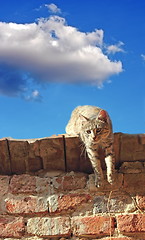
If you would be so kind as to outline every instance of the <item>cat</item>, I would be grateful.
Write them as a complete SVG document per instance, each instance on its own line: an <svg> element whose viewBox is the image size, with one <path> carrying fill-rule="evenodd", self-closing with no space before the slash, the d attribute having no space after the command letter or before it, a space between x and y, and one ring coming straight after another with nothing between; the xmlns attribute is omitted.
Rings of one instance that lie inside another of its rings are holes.
<svg viewBox="0 0 145 240"><path fill-rule="evenodd" d="M96 187L101 187L103 184L103 172L101 167L101 163L99 157L98 150L100 147L104 149L105 155L105 161L107 169L107 181L111 184L113 184L114 180L114 162L113 139L112 124L108 114L107 111L95 106L86 105L84 106L80 106L76 107L73 111L70 119L66 127L66 133L70 135L79 135L80 138L84 144L93 169L94 171L95 179L95 183Z"/></svg>

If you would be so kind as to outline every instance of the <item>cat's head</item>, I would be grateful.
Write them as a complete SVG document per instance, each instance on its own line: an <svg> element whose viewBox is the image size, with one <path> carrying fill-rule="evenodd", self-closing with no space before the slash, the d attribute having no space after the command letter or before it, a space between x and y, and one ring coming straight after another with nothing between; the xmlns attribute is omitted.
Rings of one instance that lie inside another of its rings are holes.
<svg viewBox="0 0 145 240"><path fill-rule="evenodd" d="M97 117L95 116L92 118L88 118L82 115L80 115L80 117L82 121L82 125L80 135L82 139L86 144L91 145L94 143L95 143L99 142L101 138L101 134L104 133L104 129L106 128L108 119L108 115L107 115L106 111L103 110L102 109Z"/></svg>

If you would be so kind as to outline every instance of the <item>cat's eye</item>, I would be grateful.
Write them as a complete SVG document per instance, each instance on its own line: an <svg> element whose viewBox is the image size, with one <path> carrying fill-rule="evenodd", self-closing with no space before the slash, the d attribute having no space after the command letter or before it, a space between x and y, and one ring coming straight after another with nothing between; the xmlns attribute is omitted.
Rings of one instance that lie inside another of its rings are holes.
<svg viewBox="0 0 145 240"><path fill-rule="evenodd" d="M86 130L87 134L91 134L91 130L87 130L87 132Z"/></svg>

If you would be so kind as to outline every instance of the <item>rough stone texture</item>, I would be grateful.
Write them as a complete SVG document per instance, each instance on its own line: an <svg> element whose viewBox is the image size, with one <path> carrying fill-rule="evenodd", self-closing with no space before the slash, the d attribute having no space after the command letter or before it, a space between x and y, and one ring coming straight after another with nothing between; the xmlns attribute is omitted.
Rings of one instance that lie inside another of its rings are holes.
<svg viewBox="0 0 145 240"><path fill-rule="evenodd" d="M79 236L88 236L110 235L110 231L112 235L114 231L114 218L110 217L100 216L91 216L87 217L74 217L72 220L72 226L74 235Z"/></svg>
<svg viewBox="0 0 145 240"><path fill-rule="evenodd" d="M112 186L107 182L105 165L102 164L104 175L103 187L97 188L94 183L94 176L89 160L80 154L79 138L63 136L53 136L52 138L38 139L28 141L4 139L0 140L0 154L1 174L8 174L6 175L0 175L0 240L69 240L137 240L145 240L145 160L144 156L145 148L145 134L133 135L118 133L114 133L114 146L116 157L116 166L121 168L115 170L115 182ZM103 152L100 151L100 156L103 160ZM17 172L17 175L12 174Z"/></svg>
<svg viewBox="0 0 145 240"><path fill-rule="evenodd" d="M116 192L115 196L114 194L106 196L102 195L103 196L98 196L94 198L94 214L101 213L111 212L110 213L132 212L136 210L136 207L133 200L132 199L129 195L120 193L121 192Z"/></svg>
<svg viewBox="0 0 145 240"><path fill-rule="evenodd" d="M85 174L73 174L72 172L72 176L70 173L70 175L66 175L61 177L54 178L53 183L55 188L59 190L65 190L63 191L67 190L67 191L69 190L84 189L86 185L87 181L87 179Z"/></svg>
<svg viewBox="0 0 145 240"><path fill-rule="evenodd" d="M69 136L65 134L64 135L54 136L46 138L30 140L30 139L25 140L9 139L0 139L0 165L2 166L0 169L0 174L19 174L31 172L32 173L37 171L41 169L54 170L73 171L77 171L84 172L89 174L93 172L92 167L90 161L87 156L80 140L78 137ZM132 134L114 133L114 140L115 162L117 169L121 164L123 162L145 161L145 134ZM104 152L100 148L99 154L102 164L102 168L106 169L104 161Z"/></svg>
<svg viewBox="0 0 145 240"><path fill-rule="evenodd" d="M0 237L22 237L22 236L24 232L24 221L22 217L12 217L0 216Z"/></svg>
<svg viewBox="0 0 145 240"><path fill-rule="evenodd" d="M145 196L143 195L138 195L136 200L137 202L138 207L142 210L145 210Z"/></svg>
<svg viewBox="0 0 145 240"><path fill-rule="evenodd" d="M53 170L65 170L64 152L64 146L63 137L58 137L54 138L49 138L40 140L40 156L43 160L43 167L44 169ZM59 160L59 161L57 160L58 158Z"/></svg>
<svg viewBox="0 0 145 240"><path fill-rule="evenodd" d="M35 218L29 219L27 225L27 230L28 234L36 235L41 236L55 236L59 237L64 236L70 236L70 221L69 217L57 217L53 218L47 217L39 218L41 217L37 217Z"/></svg>
<svg viewBox="0 0 145 240"><path fill-rule="evenodd" d="M5 201L5 205L7 212L7 213L12 214L30 214L43 213L47 213L48 211L48 207L47 200L42 197L32 196L27 196L23 197L17 196L9 196L9 198L6 198Z"/></svg>
<svg viewBox="0 0 145 240"><path fill-rule="evenodd" d="M145 174L143 173L139 173L141 174L125 174L124 177L124 189L131 192L142 192L144 190L145 186Z"/></svg>
<svg viewBox="0 0 145 240"><path fill-rule="evenodd" d="M27 174L22 174L24 175L14 175L11 180L10 183L10 188L11 192L15 194L20 193L35 193L36 191L36 180L35 176L31 176Z"/></svg>
<svg viewBox="0 0 145 240"><path fill-rule="evenodd" d="M49 212L55 212L59 213L60 212L72 210L76 209L76 208L84 203L86 203L91 200L91 196L88 194L80 194L74 193L76 194L60 195L53 195L50 197L49 198Z"/></svg>
<svg viewBox="0 0 145 240"><path fill-rule="evenodd" d="M131 214L129 215L121 215L117 216L117 222L119 231L123 233L145 233L145 215L141 214Z"/></svg>
<svg viewBox="0 0 145 240"><path fill-rule="evenodd" d="M0 174L8 174L8 175L12 173L11 170L10 159L8 146L8 142L5 138L5 140L1 140L0 143L0 167L1 165L0 170Z"/></svg>

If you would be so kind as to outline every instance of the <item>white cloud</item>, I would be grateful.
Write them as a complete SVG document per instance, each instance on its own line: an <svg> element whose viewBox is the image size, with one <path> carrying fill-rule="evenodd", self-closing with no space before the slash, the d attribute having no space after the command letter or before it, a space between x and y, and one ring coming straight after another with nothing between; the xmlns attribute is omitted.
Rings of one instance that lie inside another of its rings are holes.
<svg viewBox="0 0 145 240"><path fill-rule="evenodd" d="M142 59L145 61L145 54L141 54Z"/></svg>
<svg viewBox="0 0 145 240"><path fill-rule="evenodd" d="M28 95L24 96L24 99L28 101L41 101L42 99L42 98L39 91L37 90L33 90L30 95Z"/></svg>
<svg viewBox="0 0 145 240"><path fill-rule="evenodd" d="M0 22L0 62L7 64L10 66L21 69L30 73L41 82L43 81L47 82L52 81L75 82L87 82L94 83L100 86L109 76L120 73L122 70L122 63L119 61L113 61L109 60L108 56L104 54L101 47L103 43L103 30L98 30L88 33L82 32L74 27L67 25L65 19L58 16L52 16L47 19L39 19L38 23L24 24L10 23Z"/></svg>
<svg viewBox="0 0 145 240"><path fill-rule="evenodd" d="M107 53L110 54L114 54L118 52L124 52L124 51L122 47L124 44L124 43L120 41L118 44L113 45L109 45L107 48Z"/></svg>
<svg viewBox="0 0 145 240"><path fill-rule="evenodd" d="M45 4L45 8L46 6L49 10L51 12L56 14L57 12L57 14L60 13L61 13L61 9L57 7L54 3L50 3L52 4Z"/></svg>

